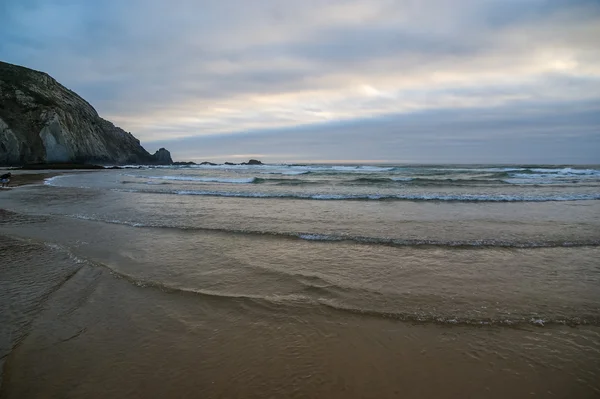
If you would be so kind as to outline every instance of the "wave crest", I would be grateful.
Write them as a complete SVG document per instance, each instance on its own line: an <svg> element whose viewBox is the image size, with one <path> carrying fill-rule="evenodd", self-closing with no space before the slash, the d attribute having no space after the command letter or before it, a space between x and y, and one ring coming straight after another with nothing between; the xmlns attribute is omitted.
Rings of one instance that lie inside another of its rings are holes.
<svg viewBox="0 0 600 399"><path fill-rule="evenodd" d="M319 193L265 192L249 191L176 190L164 191L138 190L113 189L113 191L155 194L188 195L201 196L277 199L326 200L381 201L437 201L460 202L536 202L600 200L600 193L588 193L580 194L572 193L545 195L485 194L443 194L439 193L423 194L341 194Z"/></svg>

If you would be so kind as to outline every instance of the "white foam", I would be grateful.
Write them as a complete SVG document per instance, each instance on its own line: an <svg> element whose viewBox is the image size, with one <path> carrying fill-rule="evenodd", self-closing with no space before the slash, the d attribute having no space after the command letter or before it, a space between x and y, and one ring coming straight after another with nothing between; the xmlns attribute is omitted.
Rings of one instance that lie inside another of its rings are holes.
<svg viewBox="0 0 600 399"><path fill-rule="evenodd" d="M83 215L79 214L72 214L66 216L77 219L92 221L109 223L116 224L126 225L134 227L153 227L150 225L144 224L142 223L123 220L115 219L104 219L92 216Z"/></svg>
<svg viewBox="0 0 600 399"><path fill-rule="evenodd" d="M538 196L532 195L510 195L502 194L496 195L474 194L404 194L390 195L368 194L307 194L252 192L208 191L180 190L182 191L161 192L166 193L182 195L214 196L229 197L260 198L282 198L299 199L322 200L402 200L425 201L455 201L478 202L536 202L559 201L596 200L600 200L600 193L592 194L575 194L553 195Z"/></svg>
<svg viewBox="0 0 600 399"><path fill-rule="evenodd" d="M57 180L62 179L67 177L76 176L74 175L62 175L58 176L55 176L50 178L46 178L44 181L44 185L55 187L65 187L56 183ZM93 187L87 186L68 186L71 188L90 189Z"/></svg>
<svg viewBox="0 0 600 399"><path fill-rule="evenodd" d="M590 169L578 169L568 168L554 169L538 168L530 169L530 170L537 173L549 174L568 175L596 175L600 176L600 170Z"/></svg>
<svg viewBox="0 0 600 399"><path fill-rule="evenodd" d="M521 171L528 170L525 168L521 168L507 167L509 168L501 167L495 168L424 168L426 169L438 171L469 172L504 172Z"/></svg>
<svg viewBox="0 0 600 399"><path fill-rule="evenodd" d="M211 196L234 197L258 198L279 197L283 197L283 195L272 195L267 193L255 192L230 192L208 191L199 191L183 190L172 192L172 194L185 195Z"/></svg>
<svg viewBox="0 0 600 399"><path fill-rule="evenodd" d="M197 182L218 183L247 184L252 183L257 179L253 177L249 178L229 178L207 177L176 176L151 176L137 175L123 174L126 176L138 178L153 179L173 181L184 181ZM153 184L149 182L148 184Z"/></svg>
<svg viewBox="0 0 600 399"><path fill-rule="evenodd" d="M592 174L591 173L587 174L581 174L559 173L516 173L511 175L512 177L528 179L569 179L567 178L574 179L592 179L600 177L600 175Z"/></svg>
<svg viewBox="0 0 600 399"><path fill-rule="evenodd" d="M343 239L344 238L332 236L319 234L299 234L298 237L305 240L314 241L339 241Z"/></svg>
<svg viewBox="0 0 600 399"><path fill-rule="evenodd" d="M562 181L549 178L551 179L541 179L543 178L537 179L515 178L512 178L508 179L503 179L502 181L506 183L520 185L536 185L540 184L543 185L560 184L561 182Z"/></svg>
<svg viewBox="0 0 600 399"><path fill-rule="evenodd" d="M68 215L69 217L86 220L93 220L91 221L98 220L94 218L89 216L78 214L71 214L73 215Z"/></svg>
<svg viewBox="0 0 600 399"><path fill-rule="evenodd" d="M60 176L56 176L44 179L44 184L50 186L57 186L55 182L58 179L66 177L66 175L58 175Z"/></svg>
<svg viewBox="0 0 600 399"><path fill-rule="evenodd" d="M73 254L66 248L65 248L60 245L52 243L45 243L46 246L54 250L62 252L67 254L72 261L77 264L81 264L86 262Z"/></svg>
<svg viewBox="0 0 600 399"><path fill-rule="evenodd" d="M395 168L393 167L386 167L366 166L360 166L358 169L362 171L367 171L380 172L391 171Z"/></svg>
<svg viewBox="0 0 600 399"><path fill-rule="evenodd" d="M530 321L530 323L535 325L543 327L545 322L543 319L538 319L532 318Z"/></svg>

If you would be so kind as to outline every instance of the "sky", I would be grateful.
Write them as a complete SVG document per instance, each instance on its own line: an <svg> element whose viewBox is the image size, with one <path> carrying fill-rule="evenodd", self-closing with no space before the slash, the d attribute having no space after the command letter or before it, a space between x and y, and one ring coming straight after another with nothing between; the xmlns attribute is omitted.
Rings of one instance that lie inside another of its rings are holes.
<svg viewBox="0 0 600 399"><path fill-rule="evenodd" d="M165 146L176 160L224 162L258 158L267 162L538 163L600 164L600 0L284 0L0 0L0 59L46 72L90 102L102 117L133 133L150 152Z"/></svg>

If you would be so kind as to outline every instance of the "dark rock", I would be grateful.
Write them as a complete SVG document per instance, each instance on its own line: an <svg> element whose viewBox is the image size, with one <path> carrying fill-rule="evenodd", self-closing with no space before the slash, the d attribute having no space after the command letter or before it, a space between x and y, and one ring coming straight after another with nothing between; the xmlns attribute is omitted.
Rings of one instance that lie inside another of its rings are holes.
<svg viewBox="0 0 600 399"><path fill-rule="evenodd" d="M237 164L229 162L226 162L223 164L231 166L237 165Z"/></svg>
<svg viewBox="0 0 600 399"><path fill-rule="evenodd" d="M160 148L159 150L155 152L152 156L154 160L153 164L154 163L160 165L169 165L173 164L173 162L169 151L164 148Z"/></svg>
<svg viewBox="0 0 600 399"><path fill-rule="evenodd" d="M247 162L242 163L242 165L263 165L263 163L261 161L253 159L251 159Z"/></svg>
<svg viewBox="0 0 600 399"><path fill-rule="evenodd" d="M196 165L196 163L191 161L179 161L177 162L173 162L173 165L178 165L182 166L191 165Z"/></svg>
<svg viewBox="0 0 600 399"><path fill-rule="evenodd" d="M24 165L21 169L30 170L42 170L46 169L61 170L86 169L104 169L104 167L99 165L89 164L65 163L39 163L35 164L28 164Z"/></svg>
<svg viewBox="0 0 600 399"><path fill-rule="evenodd" d="M202 165L208 165L215 166L218 164L214 163L205 161L199 164Z"/></svg>
<svg viewBox="0 0 600 399"><path fill-rule="evenodd" d="M18 165L48 163L59 164L149 164L171 160L165 154L151 155L141 146L139 140L132 135L100 117L92 106L75 93L60 84L48 74L8 63L0 62L0 165Z"/></svg>

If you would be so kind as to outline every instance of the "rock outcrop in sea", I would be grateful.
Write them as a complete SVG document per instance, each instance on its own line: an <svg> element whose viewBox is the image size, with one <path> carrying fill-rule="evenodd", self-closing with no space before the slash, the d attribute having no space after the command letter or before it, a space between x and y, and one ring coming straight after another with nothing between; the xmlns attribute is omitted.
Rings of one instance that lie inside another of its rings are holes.
<svg viewBox="0 0 600 399"><path fill-rule="evenodd" d="M243 162L242 165L262 165L264 164L260 161L255 159L251 159L247 162Z"/></svg>
<svg viewBox="0 0 600 399"><path fill-rule="evenodd" d="M46 73L11 64L0 62L0 165L21 165L35 163L88 163L109 164L173 164L170 154L166 149L162 148L153 155L147 152L133 135L101 118L93 107L77 94L63 86Z"/></svg>
<svg viewBox="0 0 600 399"><path fill-rule="evenodd" d="M157 150L153 156L154 159L156 164L163 165L169 165L173 164L173 160L172 160L170 152L164 148L159 148L161 149Z"/></svg>

